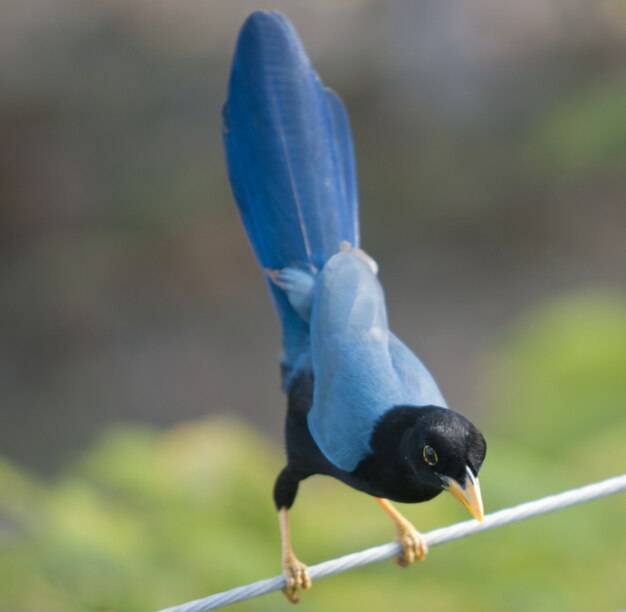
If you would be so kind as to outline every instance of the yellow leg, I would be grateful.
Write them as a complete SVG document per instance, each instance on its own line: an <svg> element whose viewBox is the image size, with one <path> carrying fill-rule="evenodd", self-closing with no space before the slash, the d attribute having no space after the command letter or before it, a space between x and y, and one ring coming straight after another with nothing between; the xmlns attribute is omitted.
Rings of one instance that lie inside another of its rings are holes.
<svg viewBox="0 0 626 612"><path fill-rule="evenodd" d="M295 603L299 601L298 590L306 590L310 588L312 584L308 573L307 566L299 561L295 555L292 548L291 541L288 518L288 508L282 507L279 511L278 516L281 535L282 553L282 562L283 574L287 582L287 586L282 591L290 602Z"/></svg>
<svg viewBox="0 0 626 612"><path fill-rule="evenodd" d="M428 548L420 533L415 528L387 499L379 498L374 498L393 521L396 528L396 539L402 545L403 553L396 558L397 565L404 567L415 561L423 561L428 551Z"/></svg>

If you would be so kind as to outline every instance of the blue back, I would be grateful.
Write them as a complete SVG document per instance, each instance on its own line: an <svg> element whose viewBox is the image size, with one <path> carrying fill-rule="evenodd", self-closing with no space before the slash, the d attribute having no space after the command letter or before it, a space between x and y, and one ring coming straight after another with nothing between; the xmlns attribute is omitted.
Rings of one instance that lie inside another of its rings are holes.
<svg viewBox="0 0 626 612"><path fill-rule="evenodd" d="M371 450L370 439L375 425L386 412L396 406L419 407L430 406L447 407L445 400L429 372L417 357L389 330L383 291L374 271L361 251L347 250L332 257L316 277L313 292L310 324L314 383L313 405L308 415L309 428L319 448L334 465L350 473Z"/></svg>
<svg viewBox="0 0 626 612"><path fill-rule="evenodd" d="M260 265L265 269L281 269L301 262L320 268L338 249L343 240L356 246L359 242L358 211L354 156L348 118L340 98L324 86L315 72L296 32L287 19L278 13L255 12L245 22L240 33L233 60L227 101L223 110L224 129L223 134L231 185L245 227ZM268 283L283 329L284 363L288 370L297 366L298 360L309 350L308 325L292 308L284 292Z"/></svg>

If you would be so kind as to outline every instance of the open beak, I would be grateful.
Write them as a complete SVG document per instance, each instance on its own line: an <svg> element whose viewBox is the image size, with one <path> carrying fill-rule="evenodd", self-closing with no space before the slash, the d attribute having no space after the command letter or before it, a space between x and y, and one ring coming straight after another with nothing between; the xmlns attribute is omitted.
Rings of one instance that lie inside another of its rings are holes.
<svg viewBox="0 0 626 612"><path fill-rule="evenodd" d="M470 468L466 466L466 476L464 485L459 484L457 481L444 475L440 475L444 489L449 492L465 506L473 517L479 521L482 521L484 517L484 510L478 478L472 472Z"/></svg>

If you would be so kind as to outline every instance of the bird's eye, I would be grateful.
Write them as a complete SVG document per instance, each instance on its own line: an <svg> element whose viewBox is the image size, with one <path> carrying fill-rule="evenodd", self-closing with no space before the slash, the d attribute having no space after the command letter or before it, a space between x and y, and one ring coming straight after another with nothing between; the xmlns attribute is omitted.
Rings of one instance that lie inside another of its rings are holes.
<svg viewBox="0 0 626 612"><path fill-rule="evenodd" d="M438 462L438 457L436 451L430 446L426 445L423 449L423 456L424 460L428 465L433 466Z"/></svg>

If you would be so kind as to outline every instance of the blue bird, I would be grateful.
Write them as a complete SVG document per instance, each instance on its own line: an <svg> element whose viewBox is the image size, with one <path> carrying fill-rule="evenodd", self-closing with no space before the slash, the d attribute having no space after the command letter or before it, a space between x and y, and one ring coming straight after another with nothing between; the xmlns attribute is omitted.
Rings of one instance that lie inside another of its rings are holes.
<svg viewBox="0 0 626 612"><path fill-rule="evenodd" d="M483 520L483 506L477 477L486 453L486 442L476 427L461 415L449 409L433 377L409 348L389 330L385 302L375 263L360 247L356 172L349 120L339 96L322 85L294 28L286 18L277 12L255 12L246 20L240 32L232 64L227 101L223 110L223 137L231 186L246 230L265 277L281 325L283 350L281 360L283 387L288 397L286 424L287 464L275 481L274 496L282 538L282 565L287 584L284 592L290 601L298 602L298 590L311 587L306 566L297 559L291 546L288 515L301 481L315 474L329 475L374 497L393 521L403 551L397 562L402 566L425 557L427 548L418 531L390 503L427 501L446 489L462 502L476 519Z"/></svg>

